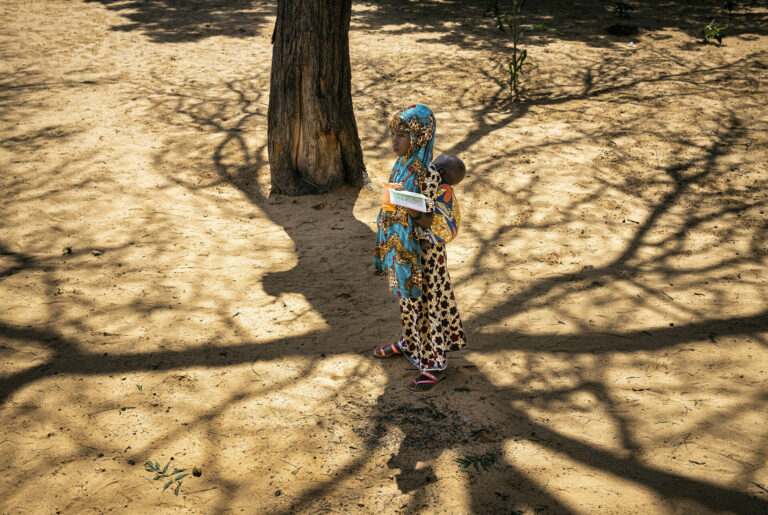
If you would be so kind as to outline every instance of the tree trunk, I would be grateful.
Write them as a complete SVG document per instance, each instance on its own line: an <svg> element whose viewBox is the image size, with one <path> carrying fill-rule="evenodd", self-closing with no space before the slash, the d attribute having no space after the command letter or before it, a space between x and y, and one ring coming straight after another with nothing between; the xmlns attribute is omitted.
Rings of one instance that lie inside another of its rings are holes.
<svg viewBox="0 0 768 515"><path fill-rule="evenodd" d="M325 192L344 184L362 186L367 180L351 99L351 79L348 36L351 12L351 0L279 0L273 39L273 50L268 118L268 148L271 173L272 192L290 195L296 195Z"/></svg>

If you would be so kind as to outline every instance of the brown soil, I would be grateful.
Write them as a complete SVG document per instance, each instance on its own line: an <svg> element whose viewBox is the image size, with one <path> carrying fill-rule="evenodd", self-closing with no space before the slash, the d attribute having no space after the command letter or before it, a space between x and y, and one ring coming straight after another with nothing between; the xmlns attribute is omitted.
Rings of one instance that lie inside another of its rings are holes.
<svg viewBox="0 0 768 515"><path fill-rule="evenodd" d="M0 513L170 512L317 513L768 513L768 250L768 134L768 15L765 8L740 9L729 15L715 2L633 2L632 19L617 20L606 2L531 2L525 22L545 21L563 35L528 34L523 42L530 55L520 104L509 103L504 69L510 46L484 14L484 2L390 0L355 4L350 35L355 109L368 169L376 186L385 181L393 159L388 153L387 120L397 108L415 103L429 104L438 117L437 150L461 155L471 173L458 190L466 224L449 249L451 273L472 350L451 358L448 378L429 394L417 395L405 389L414 372L402 359L375 360L369 350L399 335L397 302L370 272L378 194L374 188L298 198L270 197L265 142L274 3L243 0L210 2L11 0L0 3L0 86L2 190L0 248L0 453ZM143 468L149 459L203 472L185 477L178 497ZM728 27L723 47L697 43L695 31L713 18ZM488 471L461 471L454 459L491 452L498 458ZM635 36L612 37L604 29L617 21L639 26Z"/></svg>

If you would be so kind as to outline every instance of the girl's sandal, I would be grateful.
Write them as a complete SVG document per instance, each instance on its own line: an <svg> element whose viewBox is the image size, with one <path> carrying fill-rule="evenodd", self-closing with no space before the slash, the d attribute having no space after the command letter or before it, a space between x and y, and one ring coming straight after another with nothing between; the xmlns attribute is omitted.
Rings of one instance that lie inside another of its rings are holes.
<svg viewBox="0 0 768 515"><path fill-rule="evenodd" d="M402 354L402 353L397 346L397 343L393 343L389 344L386 344L379 347L373 351L374 356L381 358L387 358L395 355Z"/></svg>
<svg viewBox="0 0 768 515"><path fill-rule="evenodd" d="M417 392L422 392L430 390L438 383L444 379L445 375L443 371L436 371L433 373L422 371L419 376L408 385L409 390Z"/></svg>

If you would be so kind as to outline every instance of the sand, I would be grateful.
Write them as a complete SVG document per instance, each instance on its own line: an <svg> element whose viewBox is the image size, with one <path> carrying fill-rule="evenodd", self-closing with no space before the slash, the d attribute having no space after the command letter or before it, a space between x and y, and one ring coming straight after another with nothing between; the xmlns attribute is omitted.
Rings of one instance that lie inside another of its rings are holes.
<svg viewBox="0 0 768 515"><path fill-rule="evenodd" d="M630 19L615 18L608 3L539 2L526 8L526 23L545 21L563 34L528 34L522 42L529 54L520 103L510 103L505 74L510 39L496 31L481 2L355 2L350 37L354 106L372 187L297 198L270 195L266 127L274 2L223 0L218 2L9 0L0 4L0 166L0 428L0 513L768 513L768 274L768 193L768 22L767 10L756 5L727 15L716 2L693 5L636 1ZM450 357L448 378L427 395L406 390L415 372L403 359L376 360L370 350L399 336L397 301L371 272L378 190L392 168L387 122L393 111L416 102L432 106L438 118L436 151L458 154L470 171L457 190L465 225L448 249L449 267L471 350ZM147 460L202 473L184 477L177 496L143 467ZM723 46L699 44L695 30L714 18L727 27ZM488 470L461 470L456 458L494 456ZM637 36L611 37L604 28L618 22L639 26Z"/></svg>

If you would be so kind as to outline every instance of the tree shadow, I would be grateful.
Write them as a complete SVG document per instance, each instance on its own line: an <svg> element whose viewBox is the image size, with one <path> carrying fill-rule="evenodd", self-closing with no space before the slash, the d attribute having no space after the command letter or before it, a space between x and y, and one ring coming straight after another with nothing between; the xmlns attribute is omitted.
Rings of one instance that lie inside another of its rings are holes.
<svg viewBox="0 0 768 515"><path fill-rule="evenodd" d="M304 296L328 325L324 330L271 341L218 345L208 344L188 349L102 355L85 350L82 344L51 329L2 327L3 338L43 343L54 353L43 363L3 379L3 399L22 386L55 374L101 375L136 370L169 370L194 367L221 368L241 363L291 356L307 356L316 361L334 353L365 352L387 334L381 322L396 323L396 308L383 284L360 288L361 284L370 285L369 247L374 235L370 228L356 218L353 211L359 192L350 188L317 197L292 198L264 196L254 172L263 160L264 147L251 148L243 135L249 124L264 123L258 93L244 91L237 82L226 85L232 96L206 99L180 91L156 107L155 114L182 115L203 134L212 132L222 138L211 158L218 178L203 183L188 176L171 177L190 191L203 191L223 182L236 186L262 212L289 235L299 261L285 272L269 273L262 279L265 292L278 299L293 292ZM695 158L665 168L670 190L652 205L648 216L637 224L620 255L605 265L539 279L492 308L479 313L483 320L499 321L513 316L538 301L554 304L578 291L593 290L653 267L675 282L685 280L695 287L703 286L695 277L708 270L752 262L758 265L767 232L764 224L753 232L750 253L710 265L708 269L671 268L663 263L682 252L681 244L692 229L765 204L740 200L718 206L706 214L690 212L678 230L659 241L648 243L649 234L685 195L697 194L703 203L708 194L721 201L718 190L700 192L700 187L716 177L717 162L728 149L724 142L740 140L744 133L737 116L732 113L726 131L707 147L692 146L698 153ZM638 443L627 422L616 416L622 446L630 450L629 458L604 451L532 419L518 403L524 397L518 389L496 387L487 376L478 373L472 386L488 392L504 407L490 427L494 442L531 440L534 433L536 443L606 473L638 482L667 499L671 506L689 501L719 509L764 510L767 504L744 493L644 465L631 456ZM487 434L489 427L468 408L451 406L451 399L414 398L403 392L404 381L388 362L380 368L386 375L384 391L370 411L376 435L396 426L406 435L389 462L401 491L415 494L405 509L417 509L429 501L423 491L436 479L431 467L416 468L418 462L430 462L461 448L472 447L478 434ZM655 328L600 335L581 327L582 334L529 336L513 330L484 334L484 323L467 331L475 353L482 355L497 351L563 352L573 356L616 352L631 355L639 351L669 348L700 339L707 333L757 336L768 329L768 312L737 318L718 319L709 317L676 328ZM505 458L490 490L480 481L468 484L473 511L502 510L510 498L522 506L547 507L558 512L570 511L513 462ZM529 407L553 405L552 411L563 410L557 402L577 391L590 391L603 403L611 402L604 380L579 376L576 384L567 390L551 389L538 392ZM365 449L332 480L307 490L293 502L293 509L300 509L363 467L379 443L370 439ZM493 242L506 235L502 232L488 237L473 233L482 244L465 282L482 273L482 258L496 252ZM29 255L4 251L15 262L4 273L4 277L34 268L45 269L46 263ZM494 126L475 119L479 130L470 132L473 140L457 143L455 148L469 148L485 135L515 119L513 114ZM617 188L634 192L628 179L624 184L602 183L597 193ZM316 224L331 225L332 237L318 242ZM468 183L465 196L481 195L479 182ZM544 374L533 374L521 382L532 383L548 379ZM645 260L641 251L650 246L661 252ZM576 216L582 206L576 202L565 209ZM529 231L545 231L546 225L526 224ZM241 113L233 123L229 116L233 109ZM321 274L332 287L314 281ZM52 291L57 285L53 278L47 287ZM169 156L158 155L158 164ZM163 150L172 156L173 147Z"/></svg>
<svg viewBox="0 0 768 515"><path fill-rule="evenodd" d="M113 31L139 31L147 35L152 41L160 43L172 43L198 41L206 38L222 36L240 38L253 37L266 23L270 23L274 15L275 5L274 1L230 0L217 0L213 1L199 0L186 1L180 0L152 0L148 1L118 0L85 0L89 2L97 2L105 5L108 9L119 13L129 21L125 24L112 27Z"/></svg>
<svg viewBox="0 0 768 515"><path fill-rule="evenodd" d="M579 41L595 47L610 47L626 43L626 37L610 36L605 27L618 22L634 25L644 34L663 39L666 30L680 30L691 34L693 43L699 36L698 31L714 18L728 26L726 44L729 37L747 38L764 34L768 25L768 13L756 3L745 3L738 9L729 12L717 1L695 3L634 1L628 18L617 18L611 2L569 5L558 0L547 0L527 5L522 13L521 24L544 23L563 32L556 38ZM182 1L178 0L129 1L123 0L87 0L102 4L126 18L130 22L111 28L117 31L140 31L156 42L163 43L194 41L217 36L248 38L259 32L275 15L275 1L253 0ZM491 16L493 1L481 2L462 0L439 1L435 0L379 0L356 3L352 21L353 30L384 32L388 35L419 34L430 40L469 49L502 50L508 46L507 37L497 31ZM531 33L524 44L534 46L546 45L552 38ZM510 12L512 3L503 1L499 5L501 12Z"/></svg>
<svg viewBox="0 0 768 515"><path fill-rule="evenodd" d="M766 33L768 14L763 7L754 3L730 12L723 8L722 3L714 1L694 3L638 1L631 3L632 9L628 18L617 18L613 2L600 2L571 4L555 0L547 0L526 5L521 14L521 26L543 23L560 31L557 36L542 35L535 33L527 35L524 40L524 46L543 46L555 40L580 41L592 47L613 47L626 44L629 38L611 35L607 28L616 23L631 25L642 35L660 39L667 37L664 33L670 30L679 30L690 34L695 48L700 29L714 18L728 26L725 41L730 37L748 38ZM460 0L411 2L407 0L387 0L361 3L366 6L353 19L353 29L384 32L388 35L418 34L422 41L430 41L468 49L509 50L510 43L508 35L498 32L492 17L494 1L470 2ZM501 1L498 8L502 14L511 12L511 2Z"/></svg>
<svg viewBox="0 0 768 515"><path fill-rule="evenodd" d="M464 230L477 249L458 285L502 273L485 265L490 256L507 268L535 260L531 254L508 256L497 244L579 221L591 202L619 191L648 207L641 220L605 224L621 235L622 249L602 263L544 275L505 295L503 301L473 313L468 333L474 355L484 359L503 352L514 356L562 354L563 367L577 363L593 368L570 367L568 385L556 384L554 370L531 363L511 374L511 384L498 384L498 371L480 369L468 359L451 361L455 371L442 387L449 391L415 398L402 388L412 371L402 372L402 362L383 362L384 391L366 411L374 437L366 439L364 448L331 479L304 490L287 512L309 508L314 501L363 469L393 430L402 432L387 463L401 492L413 494L404 511L416 511L431 501L427 489L437 478L431 463L455 452L486 451L505 444L504 456L488 480L467 480L472 512L505 512L511 506L545 508L560 513L573 511L533 477L525 464L510 457L508 445L531 443L597 471L633 482L664 498L671 509L698 508L756 513L768 511L768 504L735 487L729 488L643 462L639 456L643 434L621 410L625 400L613 395L613 379L600 359L616 355L642 363L643 351L668 350L730 336L748 336L766 345L761 335L768 330L768 310L727 318L670 297L672 306L687 313L692 321L672 327L649 326L612 330L587 326L569 305L589 295L606 302L616 300L604 290L636 288L645 294L628 298L629 308L644 309L667 293L641 279L650 272L681 290L693 289L726 300L724 293L707 287L712 275L746 266L762 268L768 227L764 222L742 227L738 220L765 206L765 181L734 178L730 186L724 186L723 158L750 133L734 111L727 113L717 135L703 143L679 137L679 156L645 176L595 179L592 190L559 207L564 217L556 222L519 219L487 234L469 224ZM201 136L213 134L219 139L213 154L200 156L200 162L211 166L215 177L203 176L208 166L196 166L190 175L170 167L169 181L201 196L221 184L231 184L246 196L256 211L286 233L298 261L287 270L265 274L261 286L276 302L294 293L304 297L326 324L324 328L291 337L196 345L184 340L185 348L119 353L96 353L82 338L67 336L52 325L39 327L0 326L2 338L42 345L52 352L43 362L1 379L1 399L38 380L58 374L90 376L124 372L226 367L287 357L308 357L311 365L298 372L306 375L328 355L362 353L396 334L397 308L382 281L374 282L370 268L373 231L355 215L355 207L374 194L349 188L325 195L293 199L267 195L260 172L266 162L264 145L248 140L248 131L266 133L265 92L249 88L250 80L228 82L221 94L179 83L171 96L162 87L152 92L154 122L167 126L180 117ZM612 63L597 63L576 92L555 98L536 97L526 106L498 115L504 87L499 82L488 103L476 106L466 134L449 148L457 153L471 150L486 137L529 114L531 107L553 109L573 101L610 102L610 94L625 94L624 100L656 100L669 96L642 97L633 90L645 79L624 81ZM533 413L544 412L553 416L589 410L572 399L583 393L605 408L617 434L616 448L607 450L585 438L564 432ZM529 334L518 329L503 329L504 321L546 303L575 331ZM691 248L688 239L693 230L706 230L717 222L721 239L748 241L746 249L707 261L708 248ZM1 281L29 271L45 272L60 257L45 258L13 250L3 241ZM495 160L479 158L462 194L469 198L481 198ZM699 419L697 430L766 405L764 393L757 392L732 412L721 412ZM598 132L586 128L576 135L534 146L516 145L509 153L546 151L549 147L597 138ZM172 142L156 156L156 164L179 163L190 142ZM509 197L522 204L532 203L541 181L532 179L523 187L508 186ZM480 390L494 405L461 403L460 380L470 383L469 396ZM713 70L695 69L687 73L656 78L652 82L683 81L694 87L697 77ZM198 417L206 421L245 397L235 394ZM10 147L24 144L44 145L47 133L3 141ZM225 510L238 485L226 485L215 509ZM634 166L634 160L618 151L610 166ZM342 389L355 390L362 375L349 374ZM136 311L166 309L142 304L138 298L126 306ZM56 276L48 274L45 286L50 298L58 287ZM234 328L238 322L223 308L215 314ZM476 97L458 91L458 105L470 106ZM177 23L186 29L182 20L157 22L158 33ZM663 391L701 386L690 379ZM316 226L330 226L329 237L318 240ZM359 89L380 97L374 80ZM84 333L91 327L84 320L74 320L73 325ZM674 230L658 233L675 216ZM86 257L87 250L75 250L73 258ZM166 443L180 434L179 430L163 437ZM747 278L730 281L732 286L747 284ZM269 387L278 390L291 386L288 382ZM648 192L650 183L659 186L661 192ZM602 225L602 221L587 220L586 225ZM716 88L705 83L698 92ZM198 296L210 293L201 285Z"/></svg>
<svg viewBox="0 0 768 515"><path fill-rule="evenodd" d="M707 147L688 144L697 152L695 158L669 166L665 171L669 178L670 190L652 205L648 216L637 224L623 251L612 261L603 266L587 268L579 272L579 281L589 283L588 290L653 267L665 270L664 264L684 251L681 246L689 232L701 225L763 206L765 201L750 202L736 198L730 203L716 206L705 215L692 212L678 230L651 245L662 253L649 260L640 259L649 235L667 213L695 188L717 178L717 163L728 151L728 143L744 138L744 130L737 116L731 112L726 131ZM363 223L355 222L326 248L318 249L313 225L319 220L298 221L290 214L298 202L312 202L319 211L336 202L339 225L353 217L354 192L343 192L340 198L329 196L308 200L278 198L272 201L249 191L250 199L285 229L296 244L299 257L297 266L286 272L268 275L264 281L266 290L276 297L287 292L298 292L305 296L331 325L331 334L343 333L350 313L327 309L337 289L324 293L310 285L316 273L332 273L324 258L335 254L331 249L343 249L349 235L364 242L374 235ZM758 336L768 328L768 312L728 319L707 318L681 327L599 335L588 333L563 337L556 335L527 336L516 332L498 332L491 337L476 331L469 332L476 352L483 353L500 350L554 350L572 355L617 352L632 354L642 350L670 348L703 338L705 334ZM454 424L458 417L470 415L446 408L438 410L432 400L406 399L396 377L388 370L385 393L379 397L375 410L377 433L392 425L401 428L406 436L390 463L390 467L402 470L395 479L403 492L419 491L436 479L430 467L416 469L416 462L434 459L467 442L466 431L482 431L484 427L470 426L462 431ZM514 428L501 433L503 440L535 433L540 444L565 452L573 459L618 476L638 481L668 500L671 506L682 506L689 502L726 509L738 506L749 511L763 510L767 504L744 493L648 467L633 458L620 458L611 453L603 452L533 421L522 411L514 409L501 419L523 421ZM537 298L556 304L574 291L567 284L575 279L571 273L540 280L481 315L489 320L501 320L513 316ZM518 485L517 498L528 506L557 506L559 510L566 509L511 464L506 462L505 483ZM750 263L760 264L761 255L758 251L767 236L763 226L753 233L752 252L710 265L709 270ZM602 383L580 377L580 385L563 392L543 392L539 395L553 402L578 390L592 391L603 402L611 401ZM487 488L471 487L474 509L482 510L495 505L511 492L489 495ZM355 255L339 256L351 273L339 279L339 289L352 288L366 272L366 267L348 263ZM690 286L704 286L694 277L708 270L671 268L665 272L668 279L678 281L691 276ZM637 444L628 423L616 415L623 446L633 452ZM220 175L243 189L251 170L241 167L239 176L220 164ZM500 397L504 405L513 404L519 394L507 389L490 388L484 378L487 390ZM326 485L307 492L293 507L298 507L331 487ZM488 247L477 253L479 259L493 252L489 244L504 235L497 234L485 241ZM351 297L356 303L373 302L382 292L370 297ZM417 494L407 508L416 509L424 499ZM708 205L709 192L697 190L701 203ZM479 127L479 135L487 135L494 127ZM604 184L602 191L627 185ZM575 213L581 208L575 203L566 210ZM348 469L350 474L363 464L362 460ZM546 230L546 226L530 226L537 231ZM478 260L470 269L482 270ZM722 201L714 188L710 195ZM649 294L660 296L662 292L650 290ZM520 492L529 492L520 499ZM554 296L548 294L560 288Z"/></svg>

